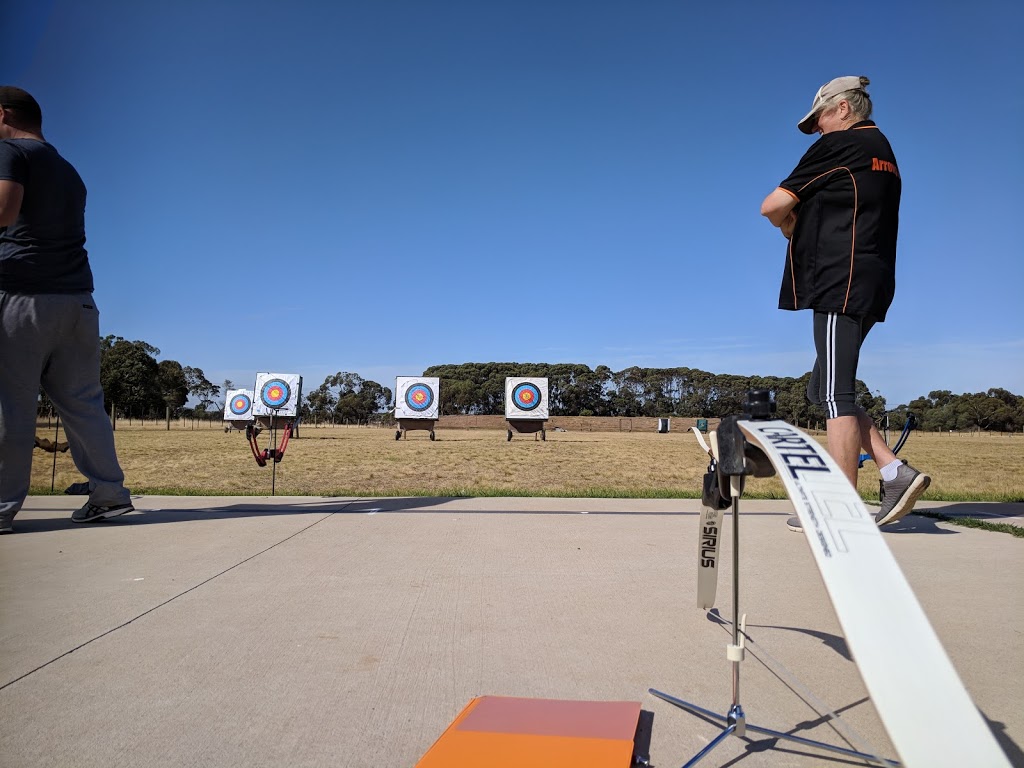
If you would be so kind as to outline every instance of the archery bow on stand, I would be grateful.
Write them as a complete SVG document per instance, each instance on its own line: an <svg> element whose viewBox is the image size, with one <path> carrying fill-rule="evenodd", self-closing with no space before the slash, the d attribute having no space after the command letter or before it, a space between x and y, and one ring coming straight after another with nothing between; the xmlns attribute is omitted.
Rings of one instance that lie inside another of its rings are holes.
<svg viewBox="0 0 1024 768"><path fill-rule="evenodd" d="M269 419L269 427L271 431L271 443L274 447L267 449L260 449L257 442L257 437L261 429L253 422L246 427L246 435L253 455L259 467L266 467L268 460L272 462L272 479L271 496L276 495L276 466L283 458L292 434L294 422L290 420L286 421L282 431L282 438L278 445L277 440L277 428L274 422L274 418L272 415Z"/></svg>
<svg viewBox="0 0 1024 768"><path fill-rule="evenodd" d="M893 453L896 454L903 448L912 430L917 427L917 420L913 413L908 413L900 435L892 449ZM869 454L860 454L859 459L858 468L862 468L865 461L873 459ZM888 443L888 413L886 415L886 443Z"/></svg>
<svg viewBox="0 0 1024 768"><path fill-rule="evenodd" d="M281 374L262 372L257 374L254 389L229 390L225 405L225 420L234 429L244 429L251 452L258 466L263 467L272 462L272 481L271 496L276 493L276 466L283 458L290 440L294 435L297 439L298 404L301 400L302 377L296 374ZM261 449L258 443L258 436L264 429L269 429L271 434L271 448ZM283 430L280 442L277 433L279 427Z"/></svg>
<svg viewBox="0 0 1024 768"><path fill-rule="evenodd" d="M293 428L292 422L288 422L283 429L281 443L277 447L261 450L258 445L257 437L262 430L253 422L246 427L246 436L257 464L262 467L266 465L268 460L272 459L274 463L278 463L282 460L290 439ZM271 418L271 442L276 443L276 429Z"/></svg>

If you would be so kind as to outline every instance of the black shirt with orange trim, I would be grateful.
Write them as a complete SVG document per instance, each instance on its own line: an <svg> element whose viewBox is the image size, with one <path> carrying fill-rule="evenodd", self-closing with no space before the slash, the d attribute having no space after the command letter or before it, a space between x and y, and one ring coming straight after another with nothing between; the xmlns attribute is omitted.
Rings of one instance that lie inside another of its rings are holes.
<svg viewBox="0 0 1024 768"><path fill-rule="evenodd" d="M898 166L888 140L871 120L864 120L847 129L822 135L808 150L790 176L778 186L798 199L796 224L789 244L779 303L780 309L794 310L807 309L842 313L882 323L894 296L896 250L901 183Z"/></svg>

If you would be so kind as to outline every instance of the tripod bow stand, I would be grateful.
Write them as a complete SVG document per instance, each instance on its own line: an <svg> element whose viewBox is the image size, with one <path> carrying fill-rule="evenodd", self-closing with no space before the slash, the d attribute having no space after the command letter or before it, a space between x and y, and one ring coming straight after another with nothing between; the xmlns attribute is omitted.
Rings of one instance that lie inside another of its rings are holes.
<svg viewBox="0 0 1024 768"><path fill-rule="evenodd" d="M723 419L717 434L717 456L709 470L715 472L715 481L705 481L704 506L727 509L731 499L733 544L732 557L732 642L727 647L727 657L732 667L732 701L727 713L722 715L652 688L648 692L679 708L724 724L722 732L682 767L694 766L730 736L744 737L747 730L810 747L884 766L898 766L899 762L747 723L740 699L740 664L744 659L745 615L741 617L739 610L739 502L746 476L768 477L775 474L772 464L761 450L746 440L737 423L738 417L733 416ZM775 409L768 391L749 392L744 409L748 420L770 420Z"/></svg>

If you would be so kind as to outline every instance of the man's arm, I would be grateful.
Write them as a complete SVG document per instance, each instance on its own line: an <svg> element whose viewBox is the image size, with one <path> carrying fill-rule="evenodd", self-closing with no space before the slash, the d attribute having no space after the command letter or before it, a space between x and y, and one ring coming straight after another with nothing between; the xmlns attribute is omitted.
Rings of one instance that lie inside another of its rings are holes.
<svg viewBox="0 0 1024 768"><path fill-rule="evenodd" d="M794 194L782 188L778 187L766 197L761 206L761 214L769 219L773 226L782 227L799 201Z"/></svg>
<svg viewBox="0 0 1024 768"><path fill-rule="evenodd" d="M20 212L24 191L23 185L12 180L0 179L0 227L6 227L12 225L17 219Z"/></svg>

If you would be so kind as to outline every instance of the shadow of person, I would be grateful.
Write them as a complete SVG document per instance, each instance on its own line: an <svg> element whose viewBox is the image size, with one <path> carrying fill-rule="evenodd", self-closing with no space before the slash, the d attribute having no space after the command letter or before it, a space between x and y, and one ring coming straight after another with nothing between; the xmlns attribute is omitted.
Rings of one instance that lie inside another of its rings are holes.
<svg viewBox="0 0 1024 768"><path fill-rule="evenodd" d="M940 527L937 520L912 513L889 525L882 526L880 530L885 534L937 534L944 535L961 533L946 527Z"/></svg>

